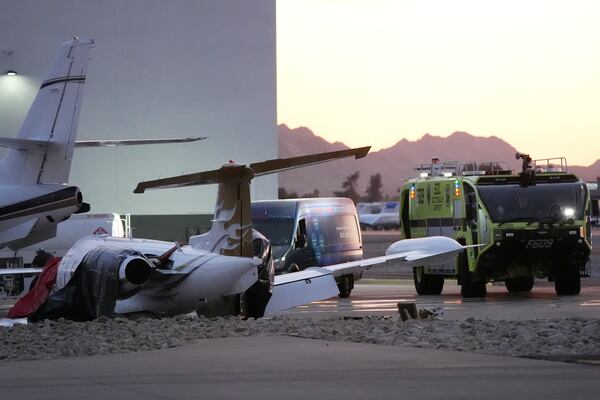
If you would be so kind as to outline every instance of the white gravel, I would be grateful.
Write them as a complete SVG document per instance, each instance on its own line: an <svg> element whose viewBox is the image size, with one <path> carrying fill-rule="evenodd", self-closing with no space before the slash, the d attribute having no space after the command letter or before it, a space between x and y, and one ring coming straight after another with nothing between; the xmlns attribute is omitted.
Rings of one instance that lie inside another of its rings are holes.
<svg viewBox="0 0 600 400"><path fill-rule="evenodd" d="M570 356L600 356L600 319L567 318L563 319L544 319L525 321L498 321L469 318L463 321L448 321L435 319L402 321L397 318L385 318L371 317L347 320L337 317L318 319L279 316L267 319L243 320L236 318L224 318L210 319L187 316L179 316L174 318L160 319L147 319L103 318L90 322L81 323L63 320L8 327L0 327L0 360L26 360L102 354L113 354L175 347L198 342L205 338L218 338L234 336L283 335L339 341L359 342L485 353L490 354L531 357Z"/></svg>

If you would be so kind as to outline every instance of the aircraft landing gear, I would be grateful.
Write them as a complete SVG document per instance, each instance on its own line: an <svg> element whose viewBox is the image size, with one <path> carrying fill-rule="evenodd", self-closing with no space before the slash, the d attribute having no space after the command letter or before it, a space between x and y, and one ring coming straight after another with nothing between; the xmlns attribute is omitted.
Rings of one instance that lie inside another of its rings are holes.
<svg viewBox="0 0 600 400"><path fill-rule="evenodd" d="M339 292L338 296L341 298L345 298L349 297L354 286L354 278L352 274L348 274L350 275L343 275L340 279L337 284L339 291Z"/></svg>
<svg viewBox="0 0 600 400"><path fill-rule="evenodd" d="M246 318L260 318L264 316L265 309L272 294L271 291L271 286L269 282L259 280L240 296L240 315Z"/></svg>

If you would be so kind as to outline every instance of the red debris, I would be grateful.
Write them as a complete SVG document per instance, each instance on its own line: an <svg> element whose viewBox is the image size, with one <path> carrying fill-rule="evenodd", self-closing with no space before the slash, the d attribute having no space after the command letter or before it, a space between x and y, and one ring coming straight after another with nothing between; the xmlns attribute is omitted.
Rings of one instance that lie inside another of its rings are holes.
<svg viewBox="0 0 600 400"><path fill-rule="evenodd" d="M37 310L46 300L56 280L58 268L61 258L57 257L54 257L47 262L39 276L33 288L25 295L16 302L7 315L8 318L22 318L27 317Z"/></svg>

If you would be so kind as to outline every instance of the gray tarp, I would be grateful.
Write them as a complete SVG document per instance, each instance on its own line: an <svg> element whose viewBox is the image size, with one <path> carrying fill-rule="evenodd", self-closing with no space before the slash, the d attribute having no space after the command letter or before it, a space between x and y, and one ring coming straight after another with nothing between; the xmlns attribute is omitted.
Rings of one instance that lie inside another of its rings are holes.
<svg viewBox="0 0 600 400"><path fill-rule="evenodd" d="M117 301L118 291L119 266L124 259L130 255L137 254L136 251L102 246L94 249L87 253L68 283L64 287L50 295L44 304L30 316L29 320L33 322L45 319L53 319L64 318L77 321L87 321L103 316L112 316Z"/></svg>

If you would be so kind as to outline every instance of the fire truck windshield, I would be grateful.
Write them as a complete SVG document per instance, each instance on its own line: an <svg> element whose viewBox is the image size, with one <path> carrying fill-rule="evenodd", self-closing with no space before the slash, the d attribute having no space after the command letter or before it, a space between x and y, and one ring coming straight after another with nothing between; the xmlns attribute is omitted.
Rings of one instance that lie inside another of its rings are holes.
<svg viewBox="0 0 600 400"><path fill-rule="evenodd" d="M577 219L583 219L585 197L586 193L584 184L576 182L574 183L540 183L531 186L509 185L486 185L478 186L478 191L481 199L489 213L493 222L499 223L523 221L534 222L539 221L558 222L570 217Z"/></svg>

